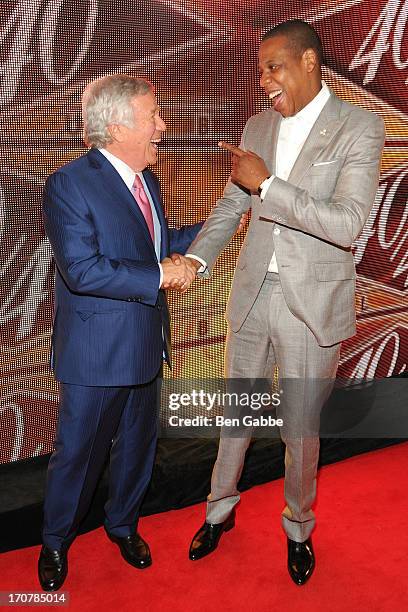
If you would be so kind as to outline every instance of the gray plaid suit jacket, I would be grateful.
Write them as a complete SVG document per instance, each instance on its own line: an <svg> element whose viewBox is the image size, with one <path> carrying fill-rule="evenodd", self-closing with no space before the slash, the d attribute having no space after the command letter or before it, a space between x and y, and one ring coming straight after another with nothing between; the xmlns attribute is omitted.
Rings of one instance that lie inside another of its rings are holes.
<svg viewBox="0 0 408 612"><path fill-rule="evenodd" d="M271 257L275 249L281 285L287 305L291 312L308 326L321 346L330 346L355 334L355 269L351 246L360 233L373 205L378 184L380 164L385 134L383 121L376 115L340 100L332 93L312 129L296 161L287 182L275 177L262 203L258 194L251 193L229 181L202 229L187 252L199 256L209 265L203 276L209 276L218 256L233 236L243 212L252 209L250 225L238 259L227 309L226 317L232 331L238 331L244 322L258 294L268 268ZM245 126L240 147L256 153L264 159L272 175L275 171L275 155L281 117L275 110L269 109L250 118Z"/></svg>

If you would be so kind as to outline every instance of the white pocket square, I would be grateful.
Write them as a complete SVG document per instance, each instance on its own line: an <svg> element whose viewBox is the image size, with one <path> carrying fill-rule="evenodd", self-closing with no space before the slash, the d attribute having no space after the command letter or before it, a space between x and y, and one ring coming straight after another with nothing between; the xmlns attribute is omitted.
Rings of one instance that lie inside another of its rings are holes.
<svg viewBox="0 0 408 612"><path fill-rule="evenodd" d="M339 160L335 159L333 160L325 161L313 163L312 166L316 167L317 166L329 165L337 162Z"/></svg>

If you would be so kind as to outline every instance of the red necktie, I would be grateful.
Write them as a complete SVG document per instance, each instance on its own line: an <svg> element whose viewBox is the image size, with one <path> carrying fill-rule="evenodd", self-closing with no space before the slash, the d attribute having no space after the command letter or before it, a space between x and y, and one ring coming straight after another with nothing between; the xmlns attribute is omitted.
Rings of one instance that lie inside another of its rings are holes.
<svg viewBox="0 0 408 612"><path fill-rule="evenodd" d="M154 226L152 213L151 206L143 186L140 176L136 174L134 182L132 188L132 192L146 221L153 242L154 244Z"/></svg>

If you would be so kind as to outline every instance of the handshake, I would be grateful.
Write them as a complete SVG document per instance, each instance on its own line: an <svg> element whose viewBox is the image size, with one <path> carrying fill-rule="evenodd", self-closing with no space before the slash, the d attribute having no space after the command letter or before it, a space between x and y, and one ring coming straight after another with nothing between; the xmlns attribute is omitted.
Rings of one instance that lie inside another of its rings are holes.
<svg viewBox="0 0 408 612"><path fill-rule="evenodd" d="M163 278L161 288L166 289L174 289L184 294L189 288L196 276L198 270L202 264L197 260L174 252L170 257L164 258L161 263L163 272ZM236 230L236 234L240 234L244 231L248 218L247 213L242 213L238 226Z"/></svg>
<svg viewBox="0 0 408 612"><path fill-rule="evenodd" d="M185 293L189 288L196 276L197 271L201 266L200 262L194 259L186 257L177 253L175 253L168 257L164 258L161 263L163 272L163 279L161 288L166 289L174 289L181 293Z"/></svg>

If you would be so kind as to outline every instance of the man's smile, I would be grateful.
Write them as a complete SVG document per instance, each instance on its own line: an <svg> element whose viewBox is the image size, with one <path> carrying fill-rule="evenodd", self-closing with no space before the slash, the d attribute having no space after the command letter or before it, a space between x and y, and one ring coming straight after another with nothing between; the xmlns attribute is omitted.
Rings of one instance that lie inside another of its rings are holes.
<svg viewBox="0 0 408 612"><path fill-rule="evenodd" d="M161 138L156 138L158 139L152 139L150 142L150 143L157 151L158 146L161 142Z"/></svg>
<svg viewBox="0 0 408 612"><path fill-rule="evenodd" d="M269 98L272 100L273 100L284 91L280 89L279 90L275 90L270 92L269 94Z"/></svg>

